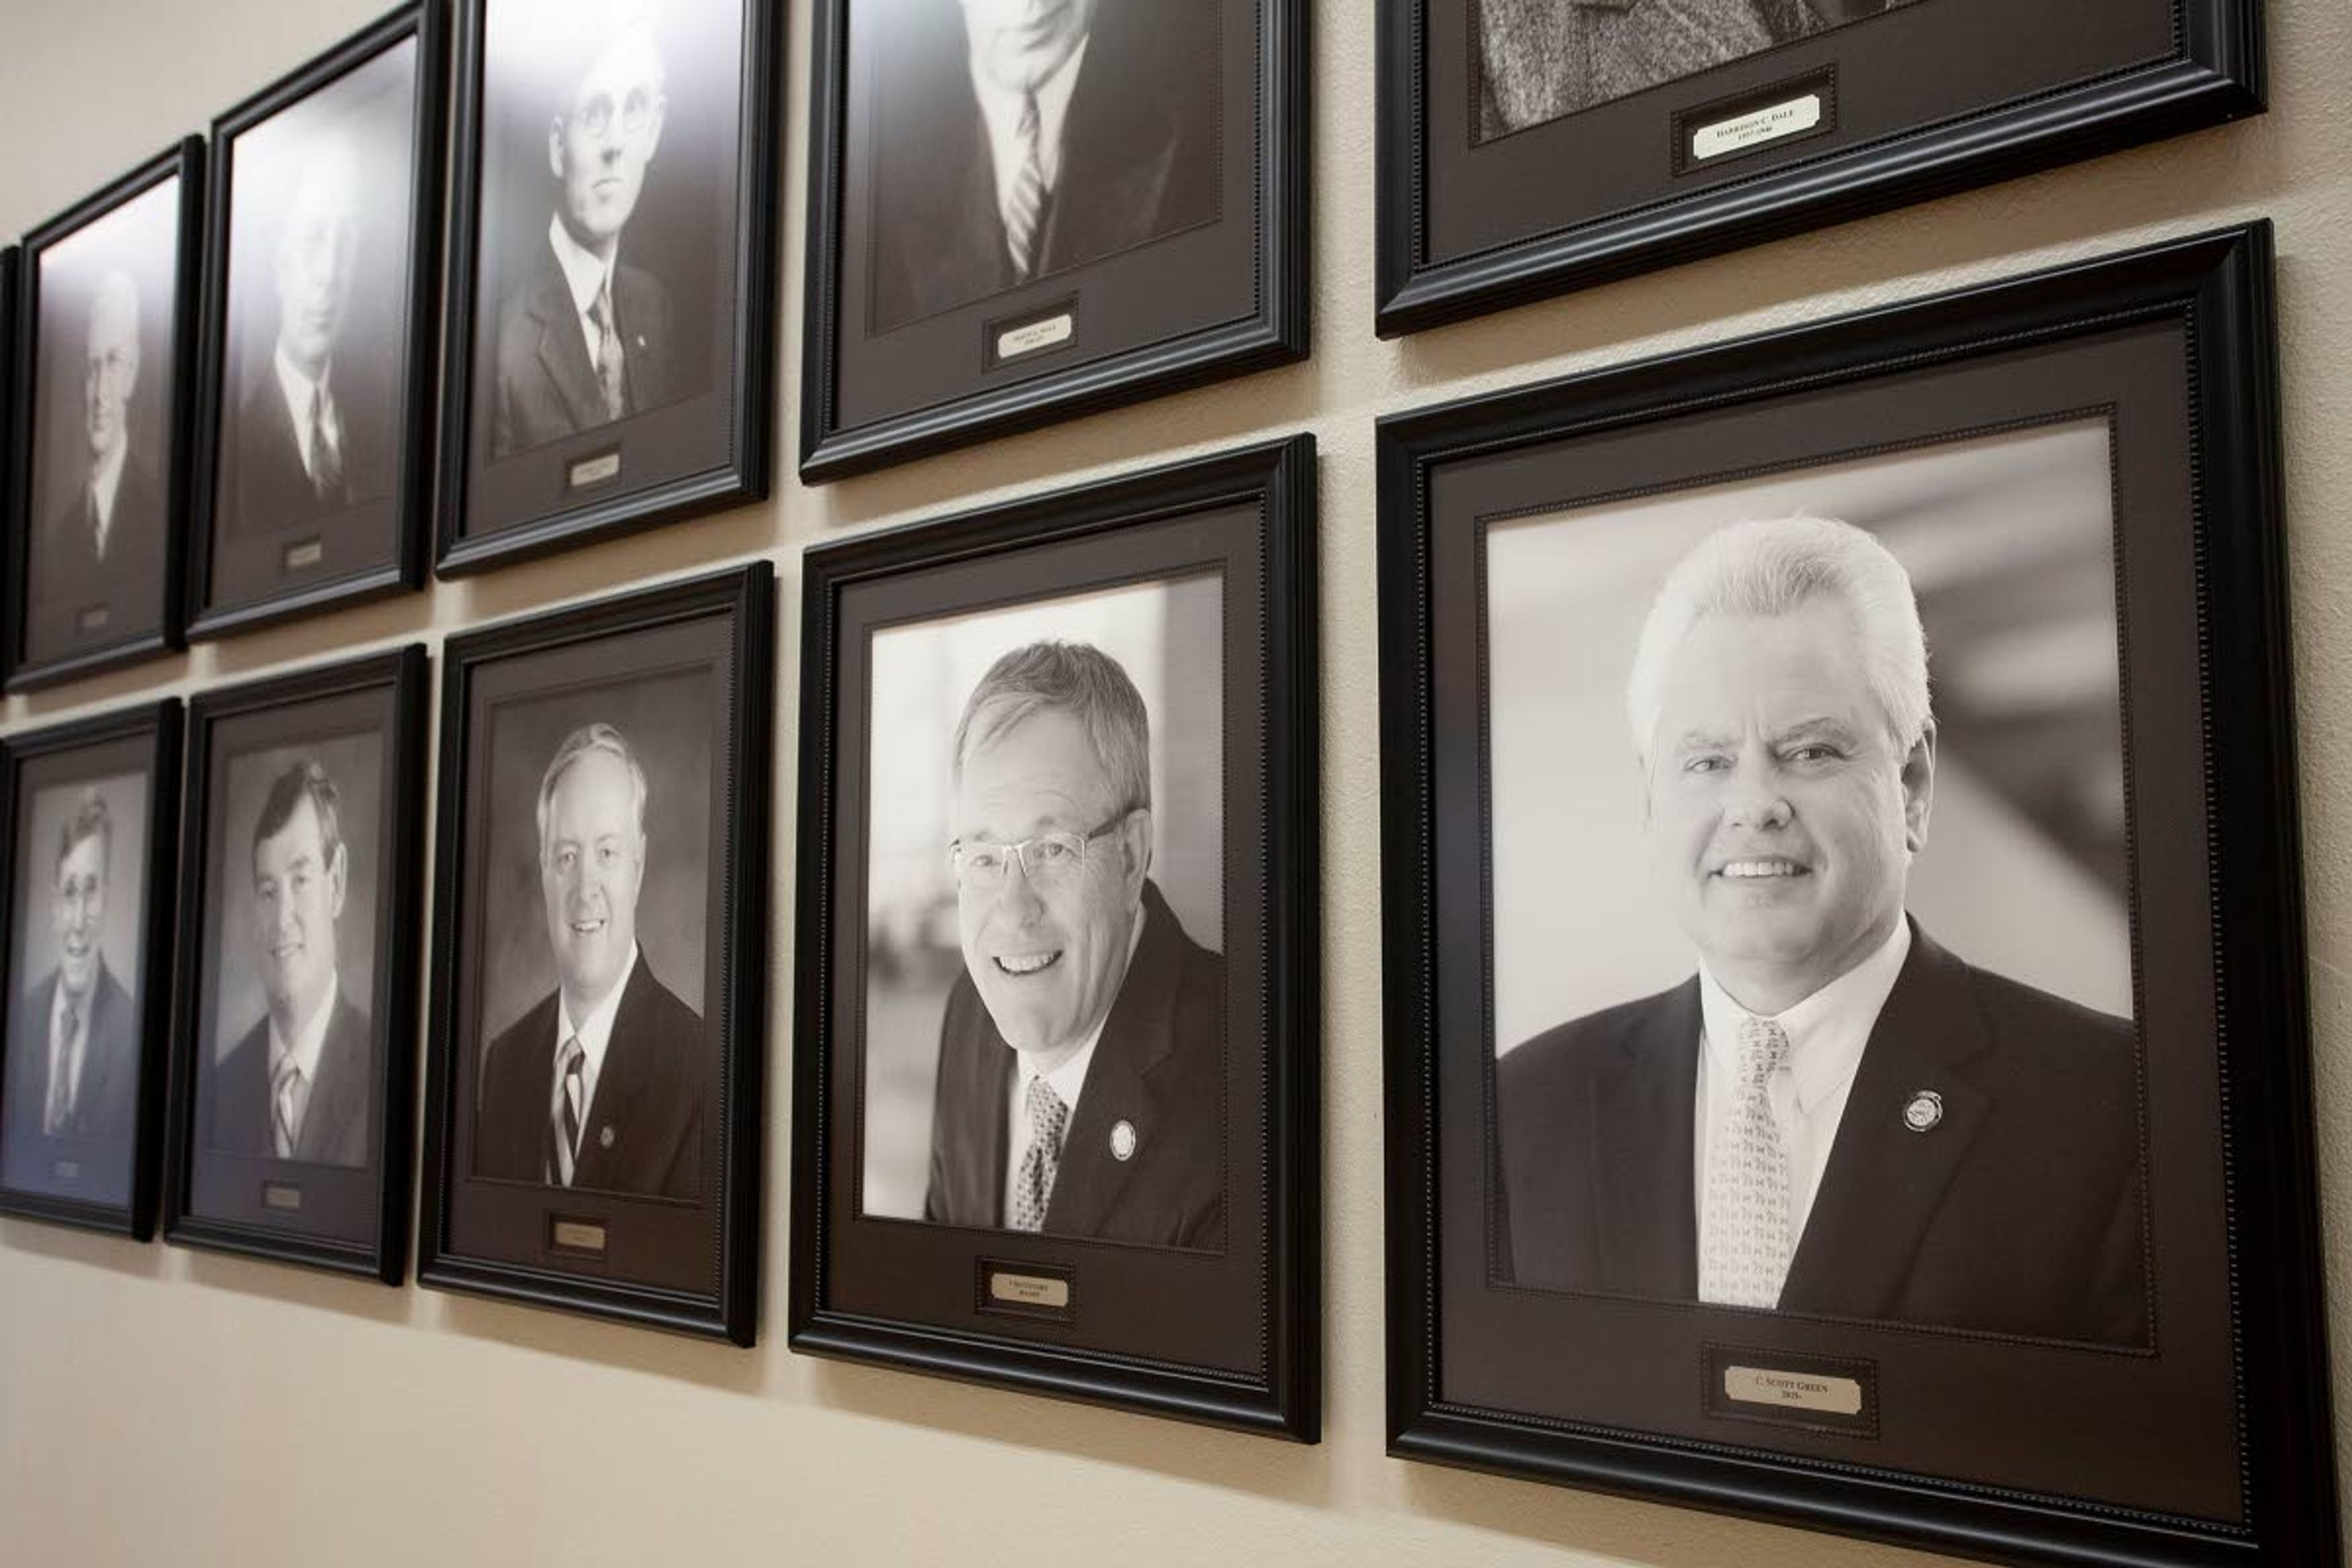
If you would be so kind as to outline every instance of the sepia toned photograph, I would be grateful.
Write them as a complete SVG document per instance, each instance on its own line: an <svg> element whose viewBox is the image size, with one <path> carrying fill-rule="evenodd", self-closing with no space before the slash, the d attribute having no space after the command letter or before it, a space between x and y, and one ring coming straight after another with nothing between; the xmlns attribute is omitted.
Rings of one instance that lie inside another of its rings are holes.
<svg viewBox="0 0 2352 1568"><path fill-rule="evenodd" d="M177 530L182 526L187 379L184 341L193 325L193 292L199 266L192 234L200 196L201 143L191 139L27 237L17 445L15 628L8 650L12 684L20 688L124 662L178 644Z"/></svg>
<svg viewBox="0 0 2352 1568"><path fill-rule="evenodd" d="M417 934L412 929L425 656L415 647L388 655L200 695L191 705L187 887L194 915L182 925L183 969L166 1229L168 1239L398 1280L404 1270L408 1114Z"/></svg>
<svg viewBox="0 0 2352 1568"><path fill-rule="evenodd" d="M1212 575L1044 602L877 632L872 647L874 822L868 865L865 1214L946 1224L1216 1249L1223 1246L1223 1089L1222 584Z"/></svg>
<svg viewBox="0 0 2352 1568"><path fill-rule="evenodd" d="M209 241L216 259L206 288L205 427L218 433L199 461L199 534L191 543L192 632L250 622L261 611L340 603L416 582L437 267L441 42L436 11L410 5L310 62L217 121Z"/></svg>
<svg viewBox="0 0 2352 1568"><path fill-rule="evenodd" d="M705 509L764 492L765 378L772 261L772 17L742 0L470 0L463 11L457 268L450 363L463 391L450 402L444 444L452 456L440 533L445 571L481 559L492 536L525 531L544 548L559 518L584 527L669 515Z"/></svg>
<svg viewBox="0 0 2352 1568"><path fill-rule="evenodd" d="M0 1210L143 1236L152 1223L152 1111L162 1088L163 1057L155 1047L167 990L169 912L158 908L157 865L168 866L176 788L158 783L177 758L179 707L166 702L9 739L5 756L14 815L8 825L7 1033L0 1044Z"/></svg>
<svg viewBox="0 0 2352 1568"><path fill-rule="evenodd" d="M773 581L764 562L738 570L465 633L446 652L436 910L421 1281L748 1344L755 1338L764 944L766 759Z"/></svg>

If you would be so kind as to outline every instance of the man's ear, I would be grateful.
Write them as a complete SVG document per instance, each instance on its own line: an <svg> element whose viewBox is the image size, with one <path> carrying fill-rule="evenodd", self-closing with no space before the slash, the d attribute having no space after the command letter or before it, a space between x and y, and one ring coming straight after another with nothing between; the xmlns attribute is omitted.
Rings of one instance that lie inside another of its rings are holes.
<svg viewBox="0 0 2352 1568"><path fill-rule="evenodd" d="M347 887L348 859L348 847L339 841L328 868L330 920L339 920L342 911Z"/></svg>
<svg viewBox="0 0 2352 1568"><path fill-rule="evenodd" d="M1932 800L1937 736L1935 721L1930 718L1904 760L1900 774L1907 848L1916 856L1924 847Z"/></svg>
<svg viewBox="0 0 2352 1568"><path fill-rule="evenodd" d="M1129 905L1139 901L1142 888L1150 868L1153 826L1153 815L1149 807L1131 811L1123 820L1118 833L1122 854L1123 889Z"/></svg>
<svg viewBox="0 0 2352 1568"><path fill-rule="evenodd" d="M563 132L563 118L559 114L550 118L548 148L551 174L559 184L564 179L564 163L562 144Z"/></svg>

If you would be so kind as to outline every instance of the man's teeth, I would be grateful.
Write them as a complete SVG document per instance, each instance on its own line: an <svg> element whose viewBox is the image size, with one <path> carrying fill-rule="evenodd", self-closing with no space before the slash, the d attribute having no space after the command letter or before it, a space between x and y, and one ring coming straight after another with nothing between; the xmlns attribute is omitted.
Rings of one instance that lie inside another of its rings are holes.
<svg viewBox="0 0 2352 1568"><path fill-rule="evenodd" d="M1049 966L1061 956L1060 949L1047 952L1021 956L998 956L995 962L1000 969L1010 974L1022 975L1036 973Z"/></svg>
<svg viewBox="0 0 2352 1568"><path fill-rule="evenodd" d="M1746 879L1757 878L1790 877L1800 874L1801 868L1792 863L1782 860L1738 860L1727 863L1719 873L1725 877Z"/></svg>

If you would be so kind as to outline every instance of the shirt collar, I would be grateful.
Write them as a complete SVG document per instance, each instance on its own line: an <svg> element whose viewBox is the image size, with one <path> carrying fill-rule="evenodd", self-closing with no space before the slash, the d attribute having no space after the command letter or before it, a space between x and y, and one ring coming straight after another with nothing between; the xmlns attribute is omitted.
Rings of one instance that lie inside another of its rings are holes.
<svg viewBox="0 0 2352 1568"><path fill-rule="evenodd" d="M1017 134L1023 94L1003 88L990 78L976 57L971 62L971 76L993 151L995 184L1000 210L1009 205L1018 175ZM1082 40L1058 69L1034 89L1039 114L1039 158L1045 188L1050 192L1058 183L1063 126L1090 37Z"/></svg>
<svg viewBox="0 0 2352 1568"><path fill-rule="evenodd" d="M575 1037L580 1039L585 1058L583 1070L590 1084L600 1075L602 1060L607 1049L620 1003L641 956L634 942L627 963L622 973L622 978L585 1017L575 1022L569 1014L568 1003L559 984L556 1044Z"/></svg>
<svg viewBox="0 0 2352 1568"><path fill-rule="evenodd" d="M69 1004L67 989L61 974L53 990L53 1000L50 1026L52 1037L63 1022ZM78 1008L77 1033L87 1027L90 1005L94 1000L98 988L98 978L94 975L91 987L82 999Z"/></svg>
<svg viewBox="0 0 2352 1568"><path fill-rule="evenodd" d="M332 368L314 380L294 364L280 345L274 353L273 361L277 377L298 431L307 429L311 404L316 394L327 391L327 383Z"/></svg>
<svg viewBox="0 0 2352 1568"><path fill-rule="evenodd" d="M613 268L606 262L582 247L564 226L559 214L550 216L549 239L557 263L563 273L576 313L585 316L600 293L604 291Z"/></svg>
<svg viewBox="0 0 2352 1568"><path fill-rule="evenodd" d="M1026 1058L1015 1053L1020 1065L1016 1077L1015 1105L1024 1105L1029 1084L1042 1077L1069 1113L1074 1113L1090 1063L1111 1011L1116 1009L1117 998L1131 968L1148 914L1139 909L1130 935L1126 969L1122 971L1119 987L1114 990L1112 1004L1087 1036L1079 1049L1053 1071L1041 1075L1030 1068Z"/></svg>
<svg viewBox="0 0 2352 1568"><path fill-rule="evenodd" d="M1897 919L1890 937L1852 969L1775 1016L1790 1041L1789 1062L1800 1110L1809 1113L1855 1075L1877 1017L1898 977L1912 943L1908 917ZM1738 1081L1739 1026L1750 1015L1719 985L1702 960L1700 980L1705 1042L1713 1069L1727 1075L1725 1081Z"/></svg>
<svg viewBox="0 0 2352 1568"><path fill-rule="evenodd" d="M340 975L331 975L330 987L311 1016L302 1024L290 1043L280 1033L274 1013L269 1016L268 1065L270 1080L274 1085L284 1064L290 1057L305 1082L315 1085L319 1060L323 1049L324 1037L339 999Z"/></svg>

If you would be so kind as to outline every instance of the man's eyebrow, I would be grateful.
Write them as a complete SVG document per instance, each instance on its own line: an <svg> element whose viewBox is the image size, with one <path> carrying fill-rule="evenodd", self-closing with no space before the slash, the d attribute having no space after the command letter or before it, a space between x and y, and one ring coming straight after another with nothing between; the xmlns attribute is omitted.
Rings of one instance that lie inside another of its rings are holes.
<svg viewBox="0 0 2352 1568"><path fill-rule="evenodd" d="M1735 738L1725 731L1693 730L1685 731L1675 736L1670 743L1670 749L1679 752L1696 749L1719 749L1736 744Z"/></svg>
<svg viewBox="0 0 2352 1568"><path fill-rule="evenodd" d="M1816 737L1850 739L1854 732L1853 726L1842 718L1831 715L1816 715L1798 720L1782 727L1775 732L1773 740L1782 742Z"/></svg>

